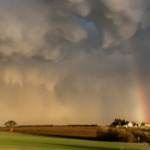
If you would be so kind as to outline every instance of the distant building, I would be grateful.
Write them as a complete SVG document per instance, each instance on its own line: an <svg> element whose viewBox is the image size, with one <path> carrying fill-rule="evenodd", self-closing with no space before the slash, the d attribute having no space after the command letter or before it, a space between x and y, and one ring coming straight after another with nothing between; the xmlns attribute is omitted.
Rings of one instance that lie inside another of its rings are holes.
<svg viewBox="0 0 150 150"><path fill-rule="evenodd" d="M150 122L143 122L143 126L150 126Z"/></svg>
<svg viewBox="0 0 150 150"><path fill-rule="evenodd" d="M135 122L129 122L128 125L128 127L131 127L136 125Z"/></svg>
<svg viewBox="0 0 150 150"><path fill-rule="evenodd" d="M134 126L133 125L132 122L129 122L128 125L130 127Z"/></svg>

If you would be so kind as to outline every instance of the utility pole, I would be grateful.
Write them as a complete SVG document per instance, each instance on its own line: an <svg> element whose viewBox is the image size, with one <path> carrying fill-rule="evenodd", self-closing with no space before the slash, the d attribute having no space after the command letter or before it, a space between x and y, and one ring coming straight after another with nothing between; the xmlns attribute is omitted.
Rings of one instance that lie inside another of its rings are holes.
<svg viewBox="0 0 150 150"><path fill-rule="evenodd" d="M138 137L138 143L140 143L140 137Z"/></svg>

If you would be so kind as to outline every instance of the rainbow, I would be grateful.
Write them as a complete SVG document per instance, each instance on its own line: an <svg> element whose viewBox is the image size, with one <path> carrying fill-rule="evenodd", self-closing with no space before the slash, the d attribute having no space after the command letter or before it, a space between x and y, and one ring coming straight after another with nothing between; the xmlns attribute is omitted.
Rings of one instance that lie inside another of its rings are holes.
<svg viewBox="0 0 150 150"><path fill-rule="evenodd" d="M133 54L131 54L129 57L129 63L132 73L132 80L133 88L132 86L133 92L132 90L133 95L133 99L135 102L135 106L137 107L136 112L136 119L141 122L149 121L148 120L148 112L146 103L147 99L145 92L145 91L142 80L141 81L140 71L139 71L137 58L135 53L132 53L133 52L134 48L134 46L132 42L131 41L127 41L126 44L126 50Z"/></svg>
<svg viewBox="0 0 150 150"><path fill-rule="evenodd" d="M129 57L129 65L131 69L132 73L132 78L133 88L132 86L133 92L133 99L135 102L135 106L137 107L136 111L136 115L135 117L138 122L143 122L148 121L149 117L148 118L148 113L147 104L146 106L147 99L144 88L143 83L140 76L140 72L139 71L137 58L135 53L132 52L136 49L135 48L133 42L130 40L125 40L124 43L123 48L128 52L132 54ZM119 21L120 19L120 25L118 25L119 29L123 32L119 32L121 33L125 32L125 34L128 34L128 31L125 26L122 18L122 14L120 13L118 16ZM122 35L121 35L122 37L124 36Z"/></svg>

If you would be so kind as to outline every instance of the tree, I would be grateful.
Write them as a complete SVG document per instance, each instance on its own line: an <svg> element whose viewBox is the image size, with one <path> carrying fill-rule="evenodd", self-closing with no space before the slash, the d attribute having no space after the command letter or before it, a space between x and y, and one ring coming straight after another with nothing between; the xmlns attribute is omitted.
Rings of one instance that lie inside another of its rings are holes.
<svg viewBox="0 0 150 150"><path fill-rule="evenodd" d="M111 125L115 126L119 125L117 126L123 126L128 124L130 122L126 121L124 120L126 119L121 120L123 119L115 119Z"/></svg>
<svg viewBox="0 0 150 150"><path fill-rule="evenodd" d="M10 120L8 121L4 124L6 127L10 127L10 128L18 125L17 124L15 121L11 120Z"/></svg>
<svg viewBox="0 0 150 150"><path fill-rule="evenodd" d="M145 126L145 123L143 122L142 121L141 126Z"/></svg>

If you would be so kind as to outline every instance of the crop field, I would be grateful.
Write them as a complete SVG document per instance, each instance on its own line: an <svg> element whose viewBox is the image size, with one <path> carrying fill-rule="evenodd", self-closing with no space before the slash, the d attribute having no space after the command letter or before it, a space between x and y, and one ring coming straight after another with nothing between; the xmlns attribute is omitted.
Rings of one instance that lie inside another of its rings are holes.
<svg viewBox="0 0 150 150"><path fill-rule="evenodd" d="M97 137L97 132L101 127L71 127L66 126L66 127L61 126L45 127L38 127L34 126L32 127L17 127L13 128L13 132L21 133L25 133L39 135L57 136L66 137L72 137L90 139L96 139ZM143 128L139 128L138 127L139 131L144 130L145 133L150 136L150 128L146 127L146 128L141 127ZM5 131L9 132L10 130L10 128L0 128L0 131ZM130 130L135 129L137 128L128 128ZM105 131L105 129L107 127L102 127ZM121 128L124 129L126 128Z"/></svg>
<svg viewBox="0 0 150 150"><path fill-rule="evenodd" d="M135 143L128 143L110 142L93 141L87 140L81 140L65 138L59 138L47 136L42 136L26 134L16 133L0 132L0 149L35 149L33 150L38 149L61 150L124 150L150 150L150 145L145 143L133 144Z"/></svg>
<svg viewBox="0 0 150 150"><path fill-rule="evenodd" d="M57 126L53 127L19 127L13 128L13 132L22 133L26 133L39 135L43 135L56 136L69 137L84 138L93 139L97 137L97 131L98 127L60 127L62 126L58 127ZM0 128L0 131L10 131L10 128Z"/></svg>

